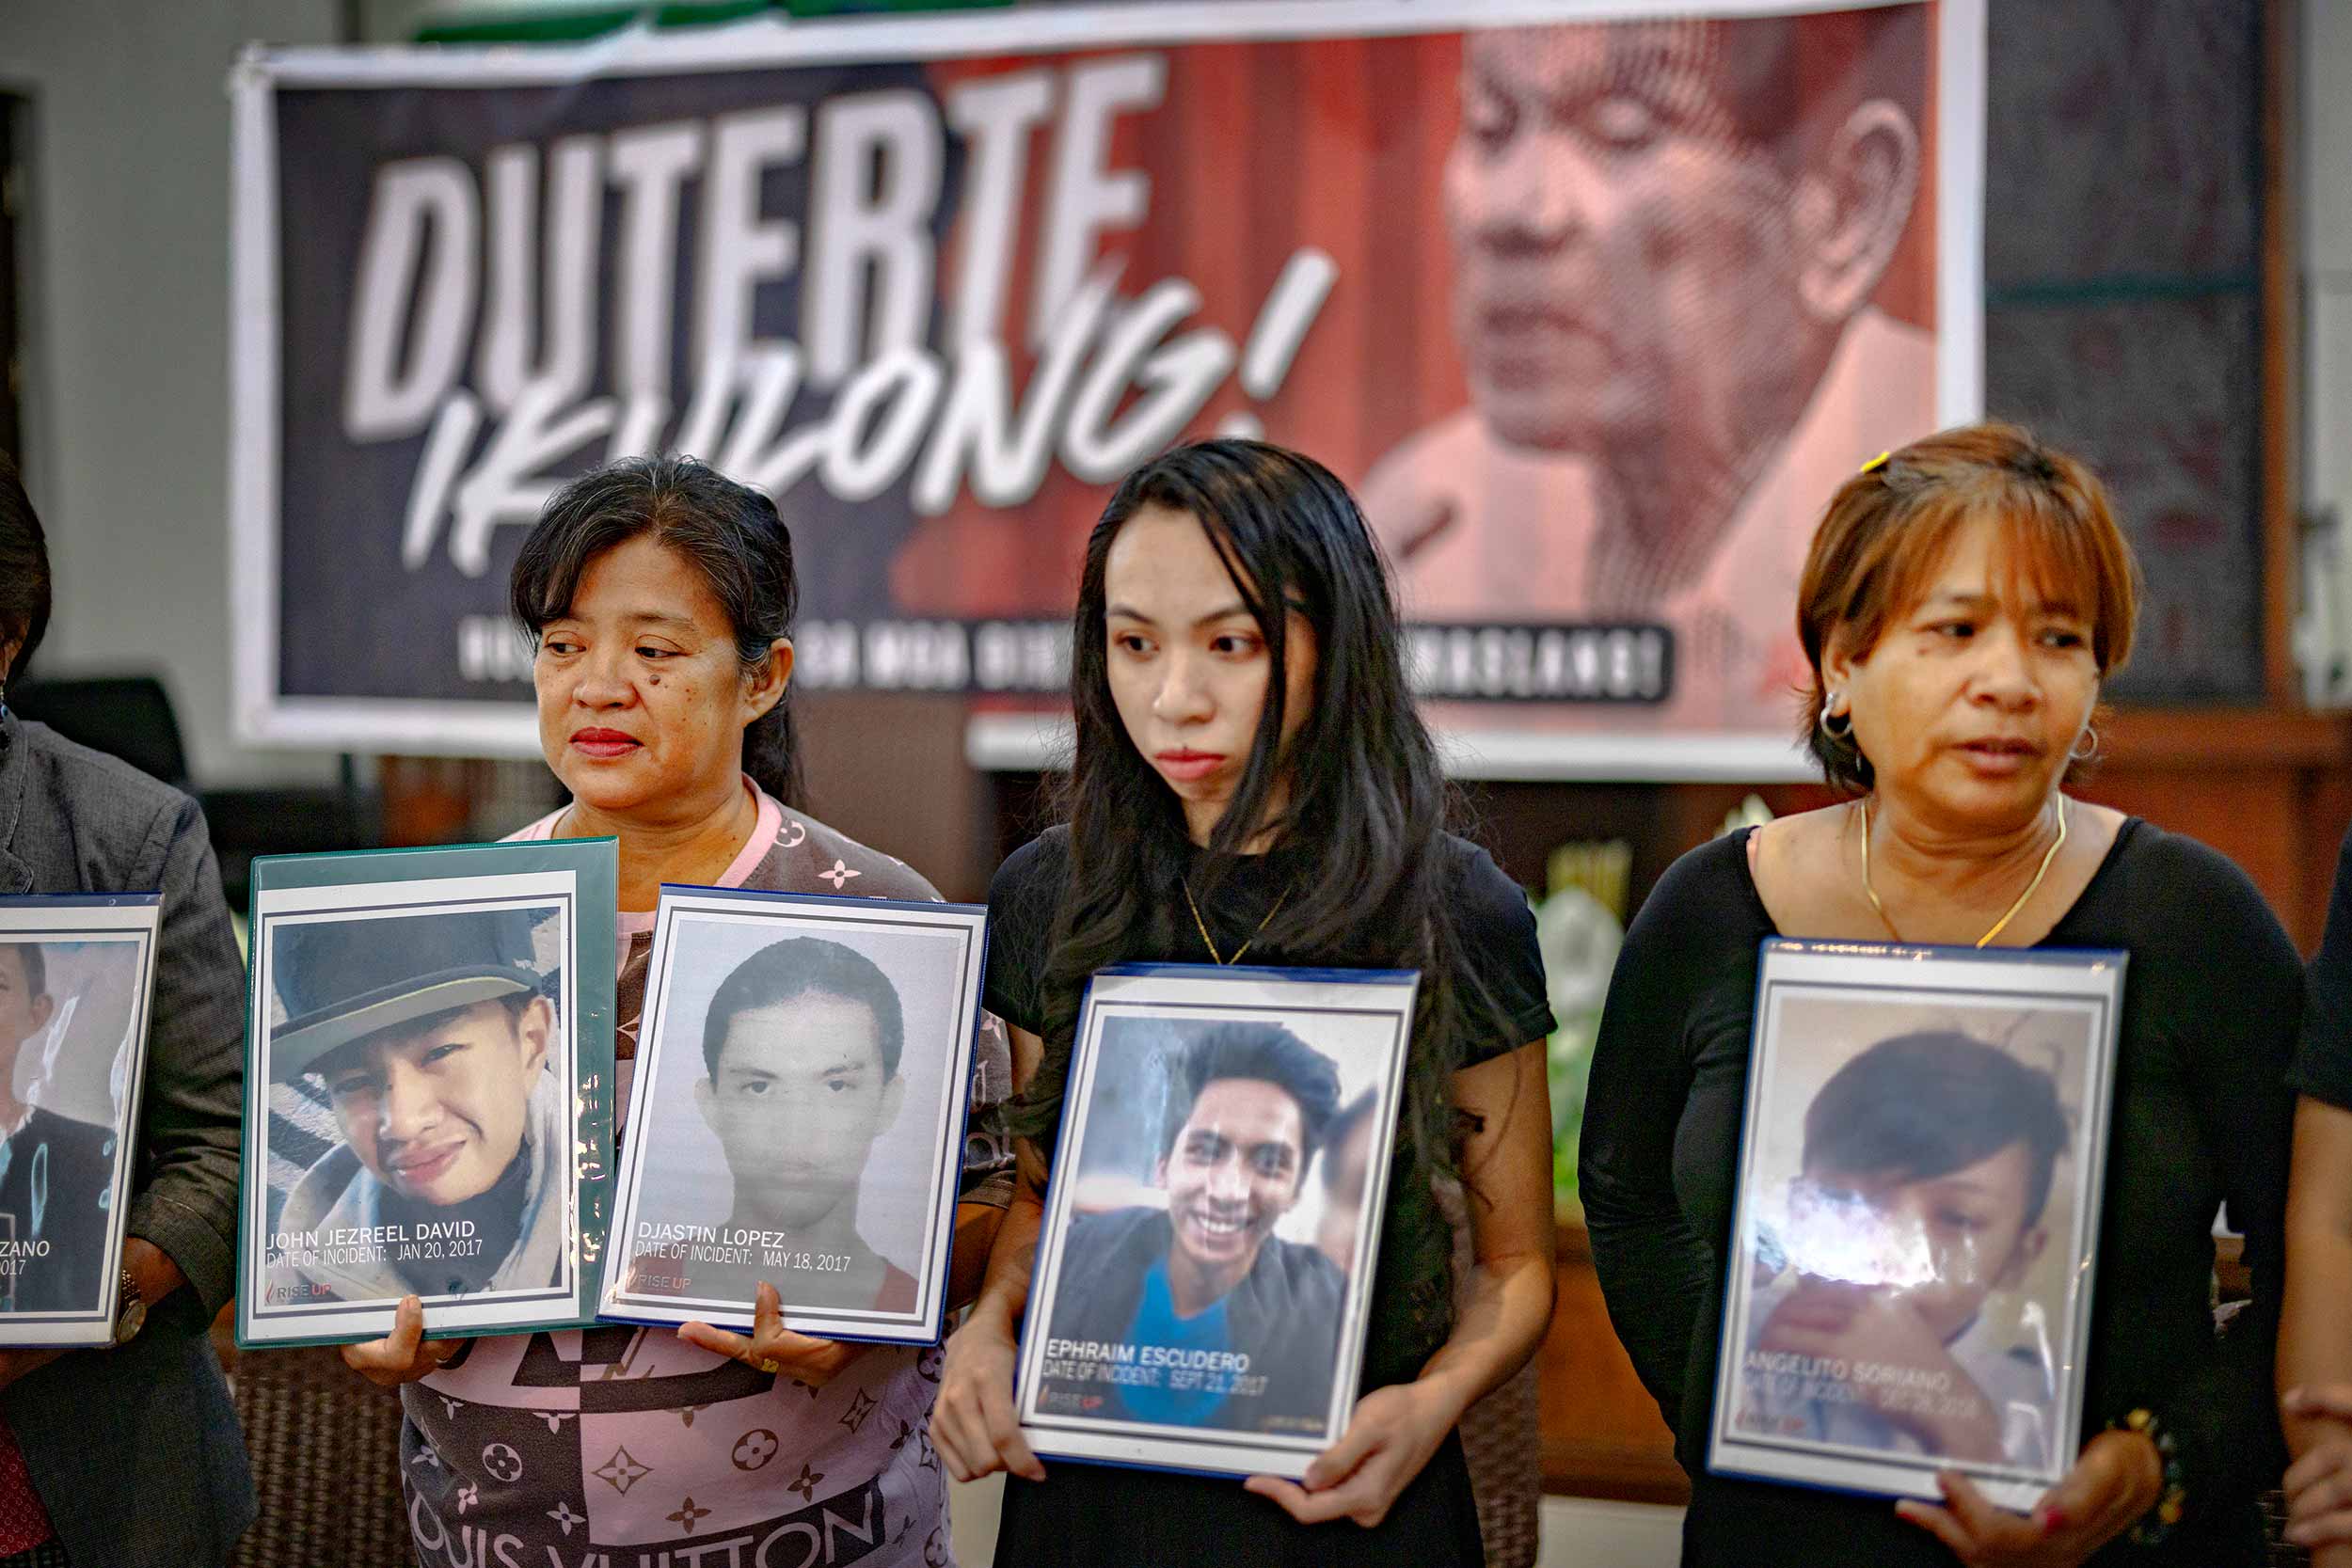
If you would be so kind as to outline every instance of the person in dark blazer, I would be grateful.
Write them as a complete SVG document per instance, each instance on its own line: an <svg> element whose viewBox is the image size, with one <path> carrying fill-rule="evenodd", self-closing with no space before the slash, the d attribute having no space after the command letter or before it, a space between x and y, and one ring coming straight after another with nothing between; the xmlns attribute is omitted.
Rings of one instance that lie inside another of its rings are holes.
<svg viewBox="0 0 2352 1568"><path fill-rule="evenodd" d="M206 1329L232 1290L242 1082L243 970L205 824L186 795L0 708L0 895L161 891L163 911L147 1077L135 1148L113 1348L67 1351L0 1350L0 1567L189 1568L222 1563L254 1514L252 1483L242 1435ZM0 678L14 679L40 642L50 614L50 572L42 530L11 464L0 455Z"/></svg>

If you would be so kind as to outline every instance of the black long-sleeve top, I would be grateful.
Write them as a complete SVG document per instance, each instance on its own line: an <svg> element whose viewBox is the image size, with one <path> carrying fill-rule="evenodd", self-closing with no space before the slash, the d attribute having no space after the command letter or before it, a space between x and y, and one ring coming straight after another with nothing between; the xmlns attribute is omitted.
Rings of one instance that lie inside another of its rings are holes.
<svg viewBox="0 0 2352 1568"><path fill-rule="evenodd" d="M2176 1437L2190 1499L2187 1520L2160 1546L2112 1543L2093 1562L2217 1567L2263 1562L2255 1494L2275 1483L2285 1459L2270 1380L2283 1276L2282 1234L2292 1109L2286 1076L2298 1023L2303 971L2292 944L2245 874L2216 851L2136 818L2128 820L2083 894L2040 945L2129 950L2085 1383L2085 1438L2138 1405L2151 1409ZM1818 1568L1950 1565L1950 1552L1883 1499L1708 1476L1706 1465L1761 940L1779 933L1757 894L1740 833L1682 856L1638 912L1617 961L1595 1053L1581 1152L1581 1181L1595 1260L1613 1326L1677 1437L1677 1458L1694 1484L1682 1555L1688 1568L1788 1562ZM2254 1300L2218 1338L2210 1304L2215 1212L2224 1203L2252 1275Z"/></svg>
<svg viewBox="0 0 2352 1568"><path fill-rule="evenodd" d="M2308 972L2308 987L2302 1036L2291 1083L2299 1092L2332 1105L2352 1110L2352 832L2347 832L2340 851L2323 940Z"/></svg>

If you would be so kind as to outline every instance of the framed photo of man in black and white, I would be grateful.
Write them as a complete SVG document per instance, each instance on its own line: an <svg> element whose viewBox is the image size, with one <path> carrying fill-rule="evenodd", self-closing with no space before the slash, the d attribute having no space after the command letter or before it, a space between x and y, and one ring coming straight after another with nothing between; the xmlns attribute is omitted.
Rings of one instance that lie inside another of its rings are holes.
<svg viewBox="0 0 2352 1568"><path fill-rule="evenodd" d="M120 1259L143 1077L161 905L156 895L32 896L0 899L0 1346L88 1346L112 1342L119 1299Z"/></svg>
<svg viewBox="0 0 2352 1568"><path fill-rule="evenodd" d="M2024 1511L2066 1473L2080 1449L2081 1404L2111 1075L2127 956L2122 952L1947 948L1773 941L1764 943L1708 1465L1717 1472L1897 1497L1940 1498L1939 1472L1958 1470L1998 1504Z"/></svg>
<svg viewBox="0 0 2352 1568"><path fill-rule="evenodd" d="M665 886L658 909L630 1104L624 1124L612 1232L598 1312L607 1319L664 1323L696 1321L750 1328L761 1282L775 1288L787 1327L822 1337L930 1344L940 1338L985 958L985 906Z"/></svg>
<svg viewBox="0 0 2352 1568"><path fill-rule="evenodd" d="M1039 1455L1226 1473L1296 1476L1342 1433L1355 1400L1417 980L1415 974L1144 964L1105 969L1091 980L1077 1032L1031 1299L1016 1370L1018 1418Z"/></svg>
<svg viewBox="0 0 2352 1568"><path fill-rule="evenodd" d="M358 1339L387 1333L401 1297L421 1297L429 1334L577 1325L593 1314L595 1261L604 1222L612 1095L613 847L608 839L267 859L255 864L238 1338L254 1345Z"/></svg>

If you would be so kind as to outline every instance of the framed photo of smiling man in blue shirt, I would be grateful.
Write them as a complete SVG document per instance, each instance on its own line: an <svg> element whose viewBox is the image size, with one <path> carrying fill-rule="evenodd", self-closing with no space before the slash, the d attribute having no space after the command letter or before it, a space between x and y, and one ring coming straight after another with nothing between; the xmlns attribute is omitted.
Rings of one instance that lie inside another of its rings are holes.
<svg viewBox="0 0 2352 1568"><path fill-rule="evenodd" d="M1077 1032L1059 1148L1016 1380L1020 1420L1039 1455L1228 1473L1296 1475L1340 1434L1355 1397L1417 976L1409 973L1151 965L1107 968L1092 980Z"/></svg>

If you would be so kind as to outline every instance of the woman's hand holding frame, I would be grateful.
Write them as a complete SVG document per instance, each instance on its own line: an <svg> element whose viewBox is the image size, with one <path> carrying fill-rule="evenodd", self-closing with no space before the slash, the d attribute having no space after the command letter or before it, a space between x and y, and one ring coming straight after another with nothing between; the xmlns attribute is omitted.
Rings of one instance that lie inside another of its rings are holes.
<svg viewBox="0 0 2352 1568"><path fill-rule="evenodd" d="M2281 1403L2291 1417L2328 1423L2328 1434L2307 1449L2285 1474L2282 1485L2289 1506L2287 1539L2312 1551L2315 1568L2332 1568L2335 1561L2352 1561L2352 1383L2292 1389Z"/></svg>
<svg viewBox="0 0 2352 1568"><path fill-rule="evenodd" d="M940 1392L931 1417L932 1439L953 1480L969 1482L1001 1469L1033 1481L1043 1481L1046 1472L1022 1436L1013 1402L1013 1377L1017 1353L1016 1338L1001 1316L984 1300L947 1343Z"/></svg>
<svg viewBox="0 0 2352 1568"><path fill-rule="evenodd" d="M2277 1374L2284 1391L2280 1406L2295 1461L2281 1481L2289 1507L2286 1539L2312 1551L2312 1568L2352 1568L2352 1334L2346 1334L2341 1305L2352 1289L2352 1108L2303 1094L2298 1102L2293 1137L2293 1172L2287 1209L2287 1277ZM2333 946L2323 945L2321 964L2327 963Z"/></svg>
<svg viewBox="0 0 2352 1568"><path fill-rule="evenodd" d="M398 1302L392 1332L378 1339L343 1344L341 1348L345 1364L379 1386L394 1388L439 1370L469 1342L465 1338L422 1339L423 1311L421 1299L412 1293Z"/></svg>
<svg viewBox="0 0 2352 1568"><path fill-rule="evenodd" d="M1012 1198L993 1234L980 1291L964 1323L946 1342L940 1390L930 1418L933 1441L953 1480L968 1482L1001 1469L1036 1482L1045 1480L1045 1470L1022 1435L1012 1396L1017 1352L1016 1325L1026 1301L1042 1221L1047 1163L1037 1144L1024 1137L1015 1142L1016 1181ZM1037 1034L1007 1023L1015 1096L1025 1092L1042 1058L1043 1043Z"/></svg>
<svg viewBox="0 0 2352 1568"><path fill-rule="evenodd" d="M2153 1443L2143 1433L2110 1430L2091 1439L2074 1465L2027 1517L1996 1506L1963 1475L1947 1469L1937 1476L1947 1502L1942 1507L1909 1499L1897 1503L1897 1513L1939 1538L1967 1568L2074 1568L2138 1522L2156 1504L2163 1489L2163 1465Z"/></svg>
<svg viewBox="0 0 2352 1568"><path fill-rule="evenodd" d="M1420 1473L1458 1421L1464 1409L1443 1391L1420 1380L1375 1389L1359 1401L1340 1441L1311 1463L1302 1483L1264 1474L1248 1478L1244 1488L1274 1500L1299 1522L1311 1524L1344 1518L1369 1528L1381 1523L1404 1489Z"/></svg>
<svg viewBox="0 0 2352 1568"><path fill-rule="evenodd" d="M964 1324L946 1340L940 1392L932 1413L933 1440L954 1480L970 1481L1001 1469L1036 1482L1047 1474L1021 1433L1013 1394L1018 1350L1016 1326L1026 1299L1043 1218L1044 1159L1035 1145L1025 1138L1016 1143L1018 1179L1010 1205L995 1231L981 1292ZM1037 1037L1012 1030L1016 1092L1025 1086L1037 1056Z"/></svg>
<svg viewBox="0 0 2352 1568"><path fill-rule="evenodd" d="M685 1323L677 1331L679 1338L705 1350L740 1361L764 1374L787 1376L812 1388L820 1387L836 1375L866 1348L862 1343L825 1339L793 1332L783 1327L779 1291L764 1280L756 1289L754 1332L749 1338L700 1323Z"/></svg>
<svg viewBox="0 0 2352 1568"><path fill-rule="evenodd" d="M1340 1440L1310 1465L1302 1484L1266 1474L1249 1478L1246 1488L1273 1499L1302 1523L1348 1518L1367 1528L1380 1523L1471 1404L1518 1370L1540 1343L1552 1313L1556 1229L1551 1207L1550 1127L1546 1044L1540 1039L1453 1075L1454 1106L1471 1127L1460 1158L1477 1259L1470 1286L1447 1340L1413 1382L1374 1390L1359 1401Z"/></svg>

